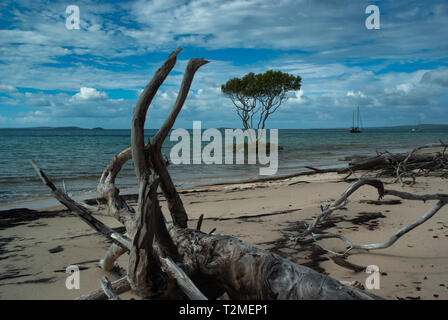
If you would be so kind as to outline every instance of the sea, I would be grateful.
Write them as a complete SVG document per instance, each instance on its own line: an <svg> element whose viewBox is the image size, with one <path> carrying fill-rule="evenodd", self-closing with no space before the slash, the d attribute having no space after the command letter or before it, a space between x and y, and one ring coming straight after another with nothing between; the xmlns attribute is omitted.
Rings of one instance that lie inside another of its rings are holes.
<svg viewBox="0 0 448 320"><path fill-rule="evenodd" d="M0 129L0 209L29 206L39 200L51 198L48 188L41 183L29 161L34 160L59 187L65 186L68 193L74 197L96 197L96 187L104 168L116 154L130 145L130 130L62 128L37 128L33 129ZM365 128L362 133L357 134L349 133L348 129L279 129L278 134L278 145L282 148L278 152L278 169L275 175L284 175L306 171L305 166L324 168L341 167L347 164L343 159L352 155L373 155L378 151L405 152L416 146L448 140L448 126L422 126L414 130L410 127L376 128ZM171 163L168 168L175 183L181 189L205 184L261 178L259 169L268 165L254 164L175 164ZM131 160L123 168L115 182L123 194L137 192L136 180ZM170 152L177 141L171 141L168 136L161 151L170 159ZM156 130L146 129L145 134L147 140L155 134ZM202 148L209 142L203 142Z"/></svg>

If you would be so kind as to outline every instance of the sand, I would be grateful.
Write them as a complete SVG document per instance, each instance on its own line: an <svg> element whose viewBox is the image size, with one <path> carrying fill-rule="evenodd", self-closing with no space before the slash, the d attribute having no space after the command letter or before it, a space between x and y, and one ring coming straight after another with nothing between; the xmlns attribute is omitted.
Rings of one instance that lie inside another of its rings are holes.
<svg viewBox="0 0 448 320"><path fill-rule="evenodd" d="M333 255L312 244L306 247L296 246L288 237L296 234L302 222L310 222L320 211L320 206L328 204L339 196L350 184L341 181L342 176L332 173L325 173L264 182L227 184L199 187L182 191L181 196L189 216L189 227L194 228L200 215L204 214L202 230L208 232L215 228L217 233L231 235L263 249L271 250L297 263L303 264L340 280L365 282L369 274L362 272L355 273L336 264L329 258ZM124 272L118 269L111 273L106 273L99 268L97 263L104 255L110 243L75 216L61 206L37 210L21 209L0 212L0 299L72 299L99 287L97 280L106 275L112 280L118 279ZM404 236L390 248L368 252L364 251L351 251L348 261L360 265L377 265L380 270L380 289L370 291L387 299L448 299L448 205L431 219ZM402 200L393 202L368 202L377 199L376 189L366 186L353 195L346 209L334 212L325 231L342 234L354 241L362 243L383 242L397 230L422 215L431 207L432 203ZM434 177L419 177L415 186L386 185L387 188L418 193L448 193L447 180ZM80 289L68 290L64 284L68 275L65 270L68 265L78 265L80 269ZM333 250L343 250L346 245L338 240L325 240L321 243ZM99 219L112 227L120 229L120 224L111 217L96 215ZM117 261L122 268L127 268L127 254ZM130 293L125 293L122 298L138 298ZM167 212L165 203L162 199L163 212ZM388 196L385 200L398 199Z"/></svg>

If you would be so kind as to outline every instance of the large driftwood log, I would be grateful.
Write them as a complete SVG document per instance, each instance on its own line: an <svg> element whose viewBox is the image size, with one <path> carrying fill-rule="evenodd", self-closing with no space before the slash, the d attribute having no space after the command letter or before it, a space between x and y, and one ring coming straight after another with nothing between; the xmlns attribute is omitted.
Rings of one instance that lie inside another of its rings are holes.
<svg viewBox="0 0 448 320"><path fill-rule="evenodd" d="M156 242L148 249L148 225L152 225L150 210L137 210L143 213L141 227L139 224L132 246L128 239L124 244L131 253L127 281L123 279L111 284L118 295L130 287L138 294L145 298L164 299L183 298L182 291L191 298L200 299L206 296L213 299L217 298L225 292L233 299L380 299L376 296L353 287L345 286L340 282L306 267L295 264L275 254L258 249L235 238L217 234L212 235L195 230L171 225L169 232L178 251L177 264L170 259L161 257L162 251ZM79 299L105 298L101 291L97 290ZM82 218L85 210L81 205L69 207ZM107 228L94 228L113 240L114 234L109 233ZM144 198L150 200L154 195L155 185L149 182L152 187ZM153 202L147 205L141 204L140 208L149 207L156 208ZM48 183L52 184L43 171L38 169ZM87 213L90 217L83 221L97 220ZM162 259L161 270L156 264ZM57 198L61 203L65 204L64 198ZM96 223L88 223L93 227ZM162 268L167 274L161 273ZM143 189L140 194L146 194Z"/></svg>
<svg viewBox="0 0 448 320"><path fill-rule="evenodd" d="M170 232L183 258L182 267L198 285L199 289L212 298L216 298L226 292L231 299L260 299L293 300L314 299L318 300L325 299L378 299L377 296L358 289L345 286L338 281L304 266L293 263L273 253L258 249L235 238L217 234L212 235L198 231L189 229L173 228Z"/></svg>

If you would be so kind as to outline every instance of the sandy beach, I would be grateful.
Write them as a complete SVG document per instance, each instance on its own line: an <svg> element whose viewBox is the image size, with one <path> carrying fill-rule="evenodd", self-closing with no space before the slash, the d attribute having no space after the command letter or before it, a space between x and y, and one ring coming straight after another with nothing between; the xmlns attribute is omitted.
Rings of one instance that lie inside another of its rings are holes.
<svg viewBox="0 0 448 320"><path fill-rule="evenodd" d="M328 204L339 196L350 184L341 180L342 176L335 173L324 173L263 182L212 185L183 190L181 196L189 215L189 227L194 228L200 215L205 214L201 230L208 232L215 228L215 232L233 236L255 246L275 252L299 264L303 264L340 280L365 282L369 274L348 270L334 263L330 254L315 245L301 247L289 239L297 233L301 222L310 222L320 211L320 206ZM37 210L21 209L8 210L0 212L0 299L72 299L99 287L97 280L106 275L112 280L118 279L124 271L117 269L110 273L103 272L98 266L98 260L103 257L110 243L62 206ZM433 218L404 236L390 248L368 252L364 251L351 251L348 261L362 266L377 265L380 269L380 289L372 292L387 299L448 299L448 215L446 206ZM422 215L431 207L431 203L403 200L388 196L379 202L374 188L366 186L353 195L345 209L334 212L325 229L326 232L340 233L357 243L375 243L385 241L397 230ZM388 185L387 188L417 193L447 193L446 179L431 177L419 177L415 185L401 188L398 184ZM67 290L65 283L68 274L64 272L68 265L77 265L80 269L80 289ZM344 250L346 244L333 239L320 242L327 248L334 250ZM112 227L122 230L120 223L108 216L96 215L99 219ZM118 260L121 268L127 268L127 254ZM138 298L129 292L121 296L125 298ZM135 206L135 196L129 196L129 203ZM168 212L162 197L162 206L164 213Z"/></svg>

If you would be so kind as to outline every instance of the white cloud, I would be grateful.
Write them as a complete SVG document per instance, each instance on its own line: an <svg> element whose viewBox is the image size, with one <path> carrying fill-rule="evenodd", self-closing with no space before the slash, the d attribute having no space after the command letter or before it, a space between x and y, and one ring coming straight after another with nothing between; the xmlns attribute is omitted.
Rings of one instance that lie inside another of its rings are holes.
<svg viewBox="0 0 448 320"><path fill-rule="evenodd" d="M409 93L413 87L413 85L409 83L405 83L397 85L397 87L396 87L398 91L402 91L406 93Z"/></svg>
<svg viewBox="0 0 448 320"><path fill-rule="evenodd" d="M72 101L87 100L92 100L105 99L107 98L107 94L105 92L97 91L95 88L81 87L79 92L74 95L71 99Z"/></svg>
<svg viewBox="0 0 448 320"><path fill-rule="evenodd" d="M366 97L364 93L363 93L359 90L355 91L351 90L349 90L346 95L348 97L359 97L364 98Z"/></svg>
<svg viewBox="0 0 448 320"><path fill-rule="evenodd" d="M298 104L300 105L309 103L310 99L306 96L303 95L305 94L304 90L299 90L294 92L289 96L288 103L287 105L292 106L290 105Z"/></svg>
<svg viewBox="0 0 448 320"><path fill-rule="evenodd" d="M6 85L0 84L0 92L5 93L9 93L16 92L17 90L17 88L13 86L10 85Z"/></svg>

